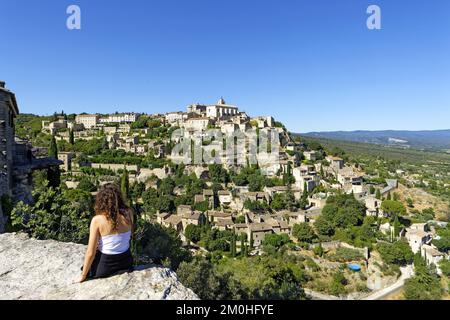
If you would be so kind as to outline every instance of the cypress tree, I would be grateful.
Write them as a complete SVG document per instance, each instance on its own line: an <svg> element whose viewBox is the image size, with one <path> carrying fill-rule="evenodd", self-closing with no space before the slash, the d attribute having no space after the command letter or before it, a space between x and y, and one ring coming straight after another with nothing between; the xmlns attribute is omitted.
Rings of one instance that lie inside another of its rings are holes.
<svg viewBox="0 0 450 320"><path fill-rule="evenodd" d="M397 237L399 236L401 226L398 218L398 215L395 215L393 226L394 228L394 236Z"/></svg>
<svg viewBox="0 0 450 320"><path fill-rule="evenodd" d="M121 189L124 199L126 199L126 201L128 201L130 192L129 181L129 177L127 169L124 169L123 176L122 174L121 181Z"/></svg>
<svg viewBox="0 0 450 320"><path fill-rule="evenodd" d="M234 230L232 236L231 240L231 244L230 248L231 256L234 257L236 256L236 236Z"/></svg>
<svg viewBox="0 0 450 320"><path fill-rule="evenodd" d="M379 189L377 189L376 192L376 199L381 200L381 193Z"/></svg>
<svg viewBox="0 0 450 320"><path fill-rule="evenodd" d="M48 151L48 155L49 157L57 159L58 157L58 150L56 140L54 136L52 136L49 149Z"/></svg>
<svg viewBox="0 0 450 320"><path fill-rule="evenodd" d="M75 142L74 138L74 134L73 130L70 130L69 135L69 143L73 146Z"/></svg>
<svg viewBox="0 0 450 320"><path fill-rule="evenodd" d="M245 237L243 237L245 236L241 237L241 255L243 256L247 256L247 247L245 243Z"/></svg>
<svg viewBox="0 0 450 320"><path fill-rule="evenodd" d="M302 210L306 209L306 208L308 204L308 193L307 186L306 182L305 182L302 196L300 200L300 207Z"/></svg>

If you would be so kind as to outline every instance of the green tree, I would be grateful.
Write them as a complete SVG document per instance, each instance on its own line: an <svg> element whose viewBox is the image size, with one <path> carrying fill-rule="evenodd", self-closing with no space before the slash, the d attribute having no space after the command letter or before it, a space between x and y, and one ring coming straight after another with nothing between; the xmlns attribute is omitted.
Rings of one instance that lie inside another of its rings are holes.
<svg viewBox="0 0 450 320"><path fill-rule="evenodd" d="M304 222L305 223L295 224L293 228L292 235L297 238L300 242L312 243L317 237L313 229L308 223Z"/></svg>
<svg viewBox="0 0 450 320"><path fill-rule="evenodd" d="M414 208L414 203L412 199L411 198L407 198L406 200L408 208L409 207L410 208Z"/></svg>
<svg viewBox="0 0 450 320"><path fill-rule="evenodd" d="M313 250L314 254L319 257L322 257L324 253L324 250L321 244L320 244L313 248Z"/></svg>
<svg viewBox="0 0 450 320"><path fill-rule="evenodd" d="M51 137L50 146L48 152L48 156L52 158L58 159L58 149L55 137L53 136Z"/></svg>
<svg viewBox="0 0 450 320"><path fill-rule="evenodd" d="M197 243L199 240L200 242L202 232L201 231L201 227L191 224L189 224L185 229L184 234L187 239L195 243Z"/></svg>
<svg viewBox="0 0 450 320"><path fill-rule="evenodd" d="M203 258L196 258L190 262L182 262L177 271L177 275L182 283L187 287L192 289L199 297L200 299L207 300L241 299L245 299L246 297L238 282L234 281L229 274L221 274L215 270L214 265L209 261Z"/></svg>
<svg viewBox="0 0 450 320"><path fill-rule="evenodd" d="M323 168L322 163L320 166L320 175L323 179L325 176L324 169Z"/></svg>
<svg viewBox="0 0 450 320"><path fill-rule="evenodd" d="M445 276L450 277L450 260L444 259L440 261L439 265L442 272Z"/></svg>
<svg viewBox="0 0 450 320"><path fill-rule="evenodd" d="M265 183L265 178L260 173L256 173L254 174L253 174L248 177L248 181L249 191L251 192L262 191L263 188Z"/></svg>
<svg viewBox="0 0 450 320"><path fill-rule="evenodd" d="M439 279L435 272L432 272L426 264L425 260L420 256L420 253L415 255L414 260L415 273L413 277L406 280L404 287L404 295L407 300L440 300L442 297L442 290Z"/></svg>
<svg viewBox="0 0 450 320"><path fill-rule="evenodd" d="M124 171L121 177L121 191L124 198L127 202L130 198L130 187L129 178L129 174L127 169L124 169Z"/></svg>
<svg viewBox="0 0 450 320"><path fill-rule="evenodd" d="M347 283L347 281L344 275L341 271L337 271L339 272L334 273L330 286L330 293L336 296L346 293L346 289L345 287Z"/></svg>
<svg viewBox="0 0 450 320"><path fill-rule="evenodd" d="M22 230L31 236L41 240L50 239L66 242L73 242L86 244L89 236L89 222L93 209L93 201L92 197L89 193L79 190L70 190L62 192L58 189L49 186L47 181L42 189L33 191L34 204L30 205L19 202L15 207L11 213L12 223L13 226Z"/></svg>
<svg viewBox="0 0 450 320"><path fill-rule="evenodd" d="M354 194L338 194L340 195L331 196L327 199L327 203L322 210L322 214L315 220L315 227L318 233L325 236L333 236L337 228L347 228L361 225L364 219L365 213L365 206L355 199Z"/></svg>
<svg viewBox="0 0 450 320"><path fill-rule="evenodd" d="M173 179L170 177L166 177L168 178L163 179L158 189L158 192L162 195L172 195L175 187L175 183Z"/></svg>
<svg viewBox="0 0 450 320"><path fill-rule="evenodd" d="M73 146L75 143L74 134L73 130L70 130L69 133L69 143Z"/></svg>
<svg viewBox="0 0 450 320"><path fill-rule="evenodd" d="M142 196L143 200L143 204L144 210L148 213L152 214L156 213L157 209L158 193L156 189L150 188L144 192Z"/></svg>
<svg viewBox="0 0 450 320"><path fill-rule="evenodd" d="M150 222L142 218L138 218L135 234L135 239L137 239L135 249L135 255L137 258L137 262L145 263L150 260L156 263L162 264L175 270L177 270L178 266L184 261L189 261L192 259L190 252L182 247L182 242L176 230L172 228L167 228L159 224Z"/></svg>
<svg viewBox="0 0 450 320"><path fill-rule="evenodd" d="M397 216L398 217L400 217L406 214L406 209L402 203L397 201L391 200L386 200L382 202L381 208L384 213L393 219Z"/></svg>
<svg viewBox="0 0 450 320"><path fill-rule="evenodd" d="M292 242L289 237L288 235L283 233L284 234L270 234L266 235L263 241L263 247L266 252L270 252L274 249L276 251L277 251L282 247L287 244Z"/></svg>
<svg viewBox="0 0 450 320"><path fill-rule="evenodd" d="M146 188L145 183L139 182L135 182L130 189L130 197L136 201L140 198L141 198Z"/></svg>
<svg viewBox="0 0 450 320"><path fill-rule="evenodd" d="M381 194L380 189L377 189L375 195L376 199L381 200Z"/></svg>
<svg viewBox="0 0 450 320"><path fill-rule="evenodd" d="M244 202L244 208L245 208L255 213L263 213L269 210L269 206L266 201L252 201L248 199Z"/></svg>
<svg viewBox="0 0 450 320"><path fill-rule="evenodd" d="M274 195L272 201L270 205L271 208L276 211L280 211L286 209L286 198L284 194L278 193Z"/></svg>
<svg viewBox="0 0 450 320"><path fill-rule="evenodd" d="M194 209L198 211L205 212L209 210L209 202L208 200L204 200L206 201L199 202L194 205Z"/></svg>
<svg viewBox="0 0 450 320"><path fill-rule="evenodd" d="M87 192L93 192L97 190L96 185L92 182L90 178L86 176L83 176L80 180L77 186L77 189L80 190Z"/></svg>
<svg viewBox="0 0 450 320"><path fill-rule="evenodd" d="M335 230L333 223L325 218L326 217L319 216L314 223L314 225L317 230L319 234L326 236L331 236L334 234Z"/></svg>
<svg viewBox="0 0 450 320"><path fill-rule="evenodd" d="M305 181L303 189L303 193L300 200L300 209L305 210L309 203L308 200L309 193L308 195L307 185Z"/></svg>
<svg viewBox="0 0 450 320"><path fill-rule="evenodd" d="M159 195L159 196L156 203L156 208L161 212L168 212L168 213L176 211L175 210L175 208L173 198L172 196L164 195Z"/></svg>
<svg viewBox="0 0 450 320"><path fill-rule="evenodd" d="M439 237L439 239L435 239L431 242L439 249L437 250L448 253L450 250L450 224L448 224L446 228L442 228L437 230L437 233Z"/></svg>
<svg viewBox="0 0 450 320"><path fill-rule="evenodd" d="M222 165L218 164L212 164L208 166L209 170L209 172L212 182L218 183L222 183L227 184L229 181L229 175L227 171Z"/></svg>
<svg viewBox="0 0 450 320"><path fill-rule="evenodd" d="M230 250L231 257L235 257L236 255L236 235L234 231L233 232L231 239Z"/></svg>
<svg viewBox="0 0 450 320"><path fill-rule="evenodd" d="M414 260L414 255L409 245L404 239L398 241L391 244L385 243L381 243L377 245L377 250L380 254L383 261L388 264L405 265L410 263Z"/></svg>

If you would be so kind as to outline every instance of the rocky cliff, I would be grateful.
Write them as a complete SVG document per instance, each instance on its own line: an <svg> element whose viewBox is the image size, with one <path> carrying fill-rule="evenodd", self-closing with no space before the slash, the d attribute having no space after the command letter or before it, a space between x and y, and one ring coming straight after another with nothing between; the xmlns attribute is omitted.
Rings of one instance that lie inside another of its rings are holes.
<svg viewBox="0 0 450 320"><path fill-rule="evenodd" d="M112 300L119 299L137 299L142 300L147 299L194 300L199 298L191 290L186 288L179 282L175 273L168 269L156 266L146 266L138 267L133 273L126 273L106 279L91 280L81 284L73 284L73 280L79 275L86 247L78 244L57 242L52 240L42 241L31 239L25 234L0 234L0 299L50 299L54 300L69 299L91 300L104 299Z"/></svg>

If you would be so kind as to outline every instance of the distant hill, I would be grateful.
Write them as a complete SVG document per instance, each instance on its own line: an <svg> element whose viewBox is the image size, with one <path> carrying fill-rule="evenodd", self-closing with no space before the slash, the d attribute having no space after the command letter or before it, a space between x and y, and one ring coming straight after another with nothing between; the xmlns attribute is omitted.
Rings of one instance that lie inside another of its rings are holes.
<svg viewBox="0 0 450 320"><path fill-rule="evenodd" d="M397 131L393 130L377 131L345 131L323 132L312 132L300 134L304 136L329 139L350 141L403 147L408 148L440 150L450 150L450 129L448 130L418 131Z"/></svg>

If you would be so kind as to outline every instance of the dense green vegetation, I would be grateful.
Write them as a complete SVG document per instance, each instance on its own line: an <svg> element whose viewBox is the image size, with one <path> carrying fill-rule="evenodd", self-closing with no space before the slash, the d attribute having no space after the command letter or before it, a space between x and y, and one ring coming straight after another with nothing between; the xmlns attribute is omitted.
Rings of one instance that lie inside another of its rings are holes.
<svg viewBox="0 0 450 320"><path fill-rule="evenodd" d="M406 299L411 300L440 300L442 296L442 290L439 278L433 268L428 266L419 253L414 256L414 267L415 273L413 277L405 281L404 291L404 295Z"/></svg>
<svg viewBox="0 0 450 320"><path fill-rule="evenodd" d="M177 273L181 281L186 285L194 289L201 299L270 299L293 300L306 299L302 286L308 277L295 257L286 256L273 256L251 257L236 259L231 259L227 258L223 259L217 264L211 263L209 258L198 258L190 263L182 263Z"/></svg>
<svg viewBox="0 0 450 320"><path fill-rule="evenodd" d="M449 253L450 249L450 224L448 224L446 228L440 228L437 230L437 234L439 237L439 239L435 239L433 240L433 244L439 249L437 250L444 252Z"/></svg>
<svg viewBox="0 0 450 320"><path fill-rule="evenodd" d="M324 239L326 239L340 233L338 232L344 230L351 231L355 231L359 229L351 229L354 227L359 227L363 224L365 215L365 206L360 202L356 200L352 194L337 194L339 195L332 196L328 198L325 207L323 208L322 213L317 219L314 225L319 235ZM366 231L370 233L370 230Z"/></svg>
<svg viewBox="0 0 450 320"><path fill-rule="evenodd" d="M32 139L37 137L41 133L42 125L42 121L47 121L52 119L52 117L42 117L30 114L19 114L15 120L16 128L16 135L23 139Z"/></svg>
<svg viewBox="0 0 450 320"><path fill-rule="evenodd" d="M11 219L13 227L26 232L38 239L53 239L66 242L87 243L89 232L89 225L93 210L93 200L91 194L81 190L63 190L49 186L48 180L41 180L34 190L33 195L35 203L30 205L19 202L11 213Z"/></svg>
<svg viewBox="0 0 450 320"><path fill-rule="evenodd" d="M310 146L316 147L321 146L330 154L338 155L344 158L347 162L358 166L365 171L366 175L365 179L367 183L383 183L386 178L397 178L399 182L407 186L412 184L402 175L396 174L396 170L403 170L407 175L416 176L415 180L420 180L413 185L441 198L450 205L450 188L447 187L450 183L450 153L399 148L372 144L305 137L300 138Z"/></svg>
<svg viewBox="0 0 450 320"><path fill-rule="evenodd" d="M382 243L378 244L377 249L380 254L383 261L388 264L392 264L400 266L403 266L412 262L414 258L414 255L408 243L404 240L402 240L392 243Z"/></svg>

